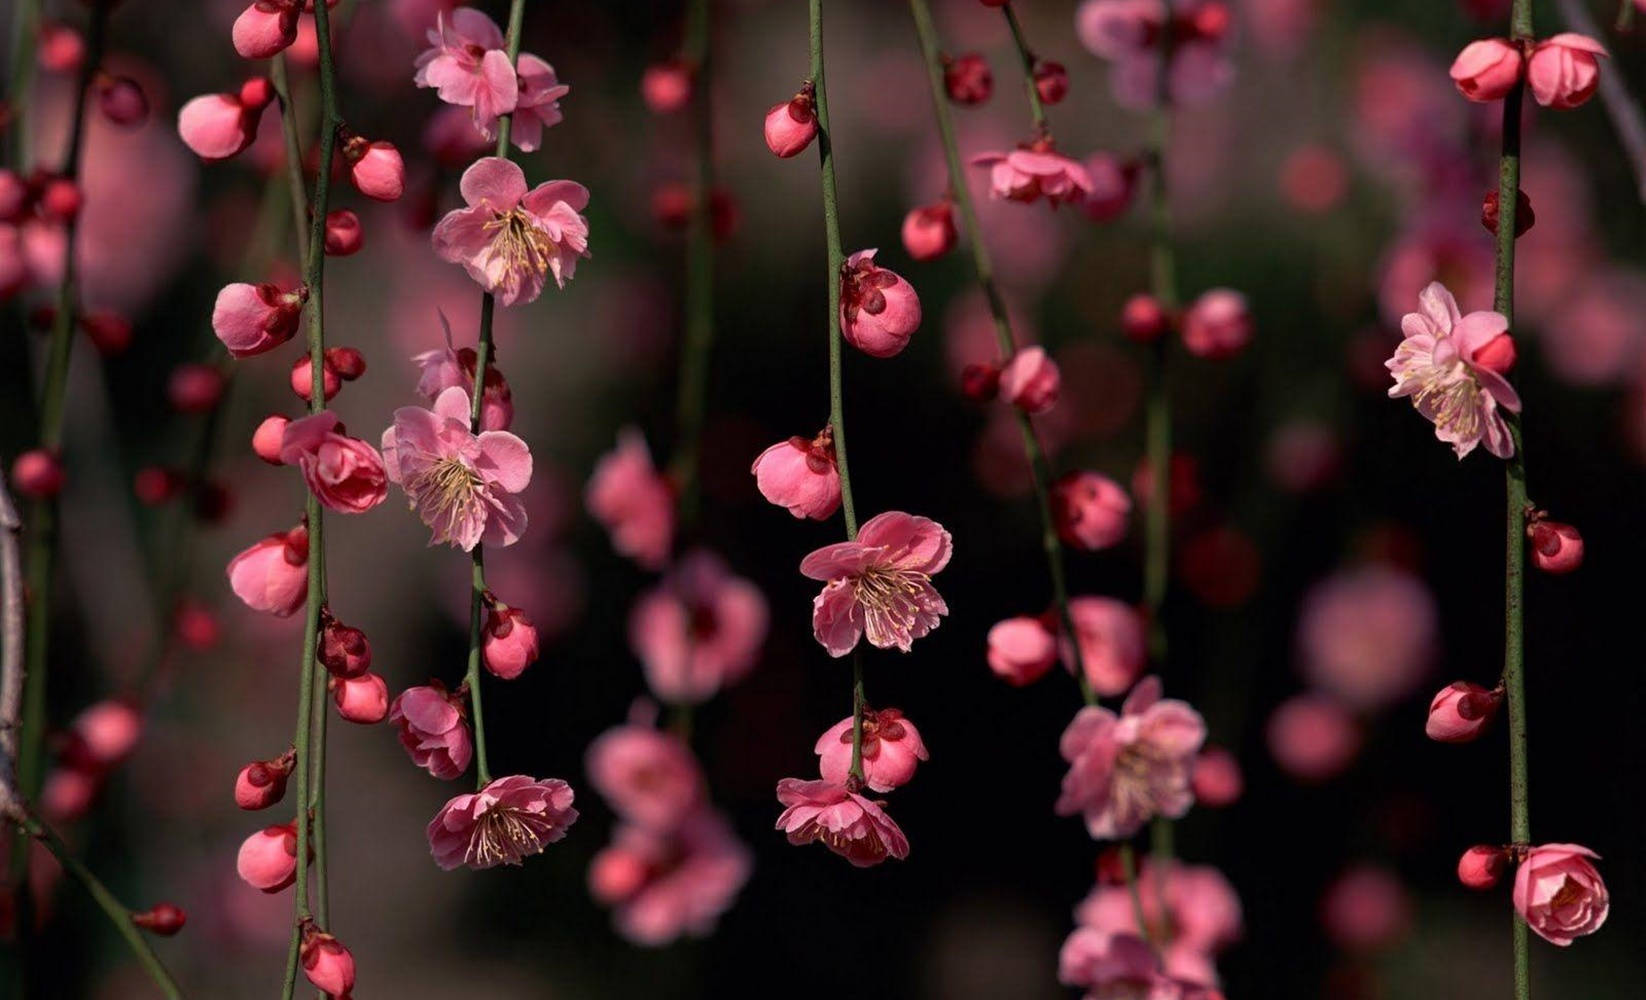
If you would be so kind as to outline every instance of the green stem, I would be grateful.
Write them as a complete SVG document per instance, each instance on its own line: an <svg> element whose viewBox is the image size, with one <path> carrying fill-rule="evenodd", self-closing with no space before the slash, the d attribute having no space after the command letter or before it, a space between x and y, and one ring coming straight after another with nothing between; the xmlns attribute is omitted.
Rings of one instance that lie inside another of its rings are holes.
<svg viewBox="0 0 1646 1000"><path fill-rule="evenodd" d="M1009 27L1021 65L1034 128L1037 135L1044 136L1049 133L1049 125L1034 77L1034 67L1035 57L1029 47L1012 4L1008 2L1002 9Z"/></svg>
<svg viewBox="0 0 1646 1000"><path fill-rule="evenodd" d="M688 531L696 518L700 502L699 466L702 430L705 418L708 371L714 333L713 302L713 241L711 203L713 180L713 135L710 102L710 0L691 0L682 57L692 67L694 113L696 130L691 214L687 233L684 300L685 326L681 351L677 413L678 442L674 470L680 491L679 510L682 531Z"/></svg>
<svg viewBox="0 0 1646 1000"><path fill-rule="evenodd" d="M486 746L482 692L483 629L483 604L487 589L484 572L484 546L477 543L472 551L470 636L466 675L472 709L478 787L483 787L491 781ZM471 395L470 433L480 434L485 380L494 355L493 332L495 297L488 291L482 295L476 353L475 379ZM524 0L511 0L506 37L506 51L511 65L516 63L521 45ZM513 115L504 115L499 118L495 156L508 160Z"/></svg>
<svg viewBox="0 0 1646 1000"><path fill-rule="evenodd" d="M975 205L965 174L944 85L941 49L927 0L910 0L910 7L927 70L933 105L947 164L951 196L958 207L972 253L974 268L991 315L1002 360L1009 361L1017 352L1006 305L995 281L992 261L978 221ZM1046 555L1054 602L1064 635L1076 635L1070 611L1061 544L1050 503L1050 463L1028 415L1014 408L1031 469L1042 530L1042 547ZM1078 642L1070 644L1073 670L1087 704L1096 704L1096 695L1087 679Z"/></svg>
<svg viewBox="0 0 1646 1000"><path fill-rule="evenodd" d="M1524 674L1524 557L1527 493L1523 438L1519 416L1507 415L1515 452L1505 465L1505 629L1503 681L1507 705L1510 773L1511 843L1530 843L1527 734ZM1520 186L1521 112L1525 87L1519 82L1504 100L1498 191L1499 206L1496 243L1496 273L1494 307L1513 326L1517 199ZM1512 918L1514 1000L1528 1000L1530 993L1530 951L1528 927L1516 911ZM1532 39L1531 0L1514 0L1511 16L1511 37L1516 41Z"/></svg>
<svg viewBox="0 0 1646 1000"><path fill-rule="evenodd" d="M1144 941L1152 946L1156 945L1148 922L1140 890L1135 852L1130 842L1122 842L1117 849L1127 887L1134 920ZM1157 874L1156 883L1161 881Z"/></svg>
<svg viewBox="0 0 1646 1000"><path fill-rule="evenodd" d="M285 53L275 55L271 62L271 80L280 105L286 164L286 174L299 258L306 261L308 256L308 234L311 221L307 215L309 205L302 156L298 112L291 95Z"/></svg>
<svg viewBox="0 0 1646 1000"><path fill-rule="evenodd" d="M6 97L10 110L11 118L8 128L10 139L9 163L21 175L26 175L32 166L28 161L27 116L37 63L36 52L39 34L40 0L17 0L12 19L11 73Z"/></svg>
<svg viewBox="0 0 1646 1000"><path fill-rule="evenodd" d="M1633 28L1635 16L1635 6L1633 0L1620 0L1618 12L1615 23L1615 30L1619 33L1629 33Z"/></svg>

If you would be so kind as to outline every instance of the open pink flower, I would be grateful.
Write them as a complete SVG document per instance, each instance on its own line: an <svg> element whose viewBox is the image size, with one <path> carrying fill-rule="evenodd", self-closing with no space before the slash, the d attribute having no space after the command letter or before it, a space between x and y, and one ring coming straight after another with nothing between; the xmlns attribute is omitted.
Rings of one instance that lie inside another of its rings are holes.
<svg viewBox="0 0 1646 1000"><path fill-rule="evenodd" d="M1385 365L1396 380L1389 397L1412 396L1417 411L1434 423L1437 439L1451 445L1460 460L1483 441L1489 453L1506 460L1514 454L1513 440L1499 407L1518 414L1522 403L1512 386L1496 371L1477 363L1477 352L1508 331L1504 315L1483 310L1462 315L1453 296L1440 282L1432 282L1419 294L1420 311L1406 314L1401 323L1404 339Z"/></svg>
<svg viewBox="0 0 1646 1000"><path fill-rule="evenodd" d="M931 583L931 577L946 567L952 553L951 536L936 521L893 510L876 516L863 525L856 540L828 545L809 554L799 566L803 576L828 582L814 602L814 635L832 657L840 657L851 651L864 634L875 647L911 651L913 641L936 628L949 608Z"/></svg>
<svg viewBox="0 0 1646 1000"><path fill-rule="evenodd" d="M665 832L628 825L618 827L612 844L595 856L589 871L590 890L597 900L614 908L614 923L619 933L634 943L649 946L664 945L684 935L701 937L711 933L719 916L729 908L753 869L750 854L720 814L702 807L675 830Z"/></svg>
<svg viewBox="0 0 1646 1000"><path fill-rule="evenodd" d="M548 845L561 840L578 817L572 787L558 779L536 779L523 775L513 775L493 780L477 792L455 796L442 807L426 829L435 864L448 871L463 866L478 870L503 864L520 865L525 857L541 852Z"/></svg>
<svg viewBox="0 0 1646 1000"><path fill-rule="evenodd" d="M768 609L764 595L750 581L733 575L718 556L702 549L686 554L658 587L640 596L629 618L629 639L645 670L647 681L656 697L674 703L698 703L712 696L722 687L742 679L756 664L767 633Z"/></svg>
<svg viewBox="0 0 1646 1000"><path fill-rule="evenodd" d="M674 523L674 494L668 480L656 470L643 436L632 427L619 432L617 447L598 461L585 490L585 503L591 515L608 529L614 550L633 559L645 569L659 569L666 563L673 543Z"/></svg>
<svg viewBox="0 0 1646 1000"><path fill-rule="evenodd" d="M505 305L534 301L541 294L547 274L552 274L559 288L574 276L577 258L588 257L589 222L579 213L588 205L589 193L582 185L566 180L549 181L528 190L523 170L511 161L497 157L479 159L464 172L459 187L468 207L449 212L435 227L432 246L442 259L462 265L472 278Z"/></svg>
<svg viewBox="0 0 1646 1000"><path fill-rule="evenodd" d="M1172 864L1162 869L1146 858L1138 870L1137 886L1147 927L1139 929L1129 890L1124 884L1099 884L1079 905L1074 913L1079 926L1109 933L1146 934L1159 945L1167 974L1182 979L1208 983L1216 982L1215 957L1240 938L1243 926L1242 905L1228 879L1215 867Z"/></svg>
<svg viewBox="0 0 1646 1000"><path fill-rule="evenodd" d="M432 531L430 544L445 542L470 552L477 544L508 545L518 540L527 527L527 513L518 495L530 482L533 458L526 443L507 431L483 431L477 436L469 432L470 401L466 391L454 387L441 392L432 410L407 406L395 410L394 424L384 432L382 441L383 463L389 480L403 486L411 505Z"/></svg>
<svg viewBox="0 0 1646 1000"><path fill-rule="evenodd" d="M901 830L880 805L837 784L822 780L812 781L786 777L777 784L777 797L786 808L777 822L777 829L786 832L790 844L799 845L819 841L857 867L869 867L890 858L901 860L907 857L910 845Z"/></svg>
<svg viewBox="0 0 1646 1000"><path fill-rule="evenodd" d="M519 96L519 80L506 51L504 33L487 15L474 8L462 7L447 14L437 14L437 26L426 35L431 47L416 57L416 86L435 89L440 99L450 104L472 108L475 121L495 123L499 116L515 111Z"/></svg>
<svg viewBox="0 0 1646 1000"><path fill-rule="evenodd" d="M1547 844L1530 848L1517 870L1512 895L1514 907L1535 933L1557 946L1569 946L1575 938L1593 933L1605 922L1609 911L1609 892L1591 860L1599 856L1584 846L1573 844Z"/></svg>
<svg viewBox="0 0 1646 1000"><path fill-rule="evenodd" d="M674 735L633 723L608 729L591 743L586 754L586 772L595 789L624 821L649 830L668 831L679 827L703 802L705 782L700 768L689 748Z"/></svg>
<svg viewBox="0 0 1646 1000"><path fill-rule="evenodd" d="M301 525L288 532L270 534L236 555L228 564L227 573L233 592L251 609L271 613L279 617L287 617L303 606L307 596L308 537L306 529Z"/></svg>
<svg viewBox="0 0 1646 1000"><path fill-rule="evenodd" d="M517 63L519 90L517 104L512 118L511 139L520 150L530 152L540 147L543 130L560 122L563 118L558 102L571 88L560 83L552 66L537 56L522 52ZM476 122L481 133L487 139L495 139L495 119Z"/></svg>
<svg viewBox="0 0 1646 1000"><path fill-rule="evenodd" d="M383 460L377 451L364 441L347 436L339 431L340 423L336 415L329 410L288 423L284 429L280 456L282 463L298 465L312 493L329 509L345 513L363 513L381 503L387 497L387 481Z"/></svg>
<svg viewBox="0 0 1646 1000"><path fill-rule="evenodd" d="M864 713L862 745L862 761L865 785L878 792L889 792L911 781L918 763L929 758L917 729L895 707L877 711L867 708ZM850 771L853 739L853 717L849 716L824 732L813 749L820 757L820 773L824 780L845 786Z"/></svg>
<svg viewBox="0 0 1646 1000"><path fill-rule="evenodd" d="M1082 163L1057 153L1048 143L1041 142L1005 152L989 152L973 156L971 164L989 169L991 198L1029 203L1043 198L1055 208L1058 204L1083 202L1093 191L1092 179Z"/></svg>
<svg viewBox="0 0 1646 1000"><path fill-rule="evenodd" d="M1062 781L1062 792L1054 808L1059 815L1084 814L1090 836L1100 840L1129 837L1153 816L1180 817L1194 804L1190 778L1194 759L1205 739L1206 727L1200 715L1184 701L1161 699L1161 682L1154 676L1140 682L1127 698L1118 717L1106 708L1088 706L1080 710L1060 738L1060 752L1071 768Z"/></svg>
<svg viewBox="0 0 1646 1000"><path fill-rule="evenodd" d="M396 728L401 744L416 765L425 769L436 778L450 780L461 776L472 760L473 744L460 701L436 681L428 685L408 688L395 698L389 708L388 720Z"/></svg>

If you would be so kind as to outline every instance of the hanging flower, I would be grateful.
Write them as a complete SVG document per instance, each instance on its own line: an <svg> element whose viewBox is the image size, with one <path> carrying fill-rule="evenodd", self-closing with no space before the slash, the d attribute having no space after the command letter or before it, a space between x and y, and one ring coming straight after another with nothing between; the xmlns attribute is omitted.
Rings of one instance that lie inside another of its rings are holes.
<svg viewBox="0 0 1646 1000"><path fill-rule="evenodd" d="M588 257L589 222L579 213L588 205L589 193L582 185L566 180L549 181L529 189L520 166L500 157L485 157L472 164L461 178L460 189L468 207L450 211L435 227L432 246L442 259L462 265L472 278L505 305L534 301L541 293L546 275L551 273L560 288L574 276L577 258Z"/></svg>
<svg viewBox="0 0 1646 1000"><path fill-rule="evenodd" d="M1483 441L1488 452L1504 460L1514 455L1514 442L1499 407L1518 414L1522 404L1514 389L1492 365L1510 353L1494 346L1499 337L1507 337L1507 319L1498 312L1478 311L1462 316L1454 296L1439 282L1431 282L1419 295L1420 312L1406 313L1401 322L1404 339L1385 365L1396 380L1388 395L1393 398L1412 396L1417 411L1434 423L1437 439L1451 445L1460 460Z"/></svg>
<svg viewBox="0 0 1646 1000"><path fill-rule="evenodd" d="M864 524L856 540L828 545L809 554L800 565L801 574L827 583L814 602L814 635L831 655L839 658L852 650L863 635L877 648L895 647L907 653L915 640L935 629L949 609L930 581L948 563L952 552L951 536L935 521L897 511L882 513Z"/></svg>
<svg viewBox="0 0 1646 1000"><path fill-rule="evenodd" d="M437 14L437 26L426 34L431 47L417 56L415 82L418 87L434 88L441 100L454 105L472 108L475 122L496 122L499 115L513 113L519 97L519 80L506 51L503 32L487 15L473 8L463 7L446 14Z"/></svg>
<svg viewBox="0 0 1646 1000"><path fill-rule="evenodd" d="M482 431L478 436L469 432L470 397L463 389L454 387L442 391L431 411L417 406L396 409L393 425L383 433L382 446L384 465L389 480L403 486L411 506L432 530L431 544L446 542L470 552L477 544L510 545L519 539L527 527L527 514L518 494L528 486L532 472L532 457L526 442L506 431Z"/></svg>
<svg viewBox="0 0 1646 1000"><path fill-rule="evenodd" d="M327 508L344 513L363 513L380 504L387 497L387 482L383 461L377 450L365 442L343 434L337 416L329 410L288 423L284 428L280 458L284 463L298 466L311 491Z"/></svg>
<svg viewBox="0 0 1646 1000"><path fill-rule="evenodd" d="M463 865L476 870L494 867L500 864L520 865L525 857L542 852L547 845L561 840L578 817L572 787L558 779L537 780L525 775L514 775L493 780L477 792L460 795L448 801L428 826L427 833L434 860L441 869L452 870Z"/></svg>
<svg viewBox="0 0 1646 1000"><path fill-rule="evenodd" d="M787 807L777 822L777 828L787 833L790 844L799 845L819 841L857 867L869 867L890 858L901 860L907 857L910 845L901 830L879 804L836 784L823 780L807 781L786 777L777 784L777 798Z"/></svg>
<svg viewBox="0 0 1646 1000"><path fill-rule="evenodd" d="M1178 819L1194 804L1190 780L1194 759L1205 739L1206 727L1200 715L1186 703L1175 699L1161 700L1162 686L1157 676L1141 681L1124 702L1120 716L1099 706L1082 707L1060 738L1060 753L1071 764L1055 807L1058 815L1084 814L1090 836L1101 840L1129 837L1155 815Z"/></svg>

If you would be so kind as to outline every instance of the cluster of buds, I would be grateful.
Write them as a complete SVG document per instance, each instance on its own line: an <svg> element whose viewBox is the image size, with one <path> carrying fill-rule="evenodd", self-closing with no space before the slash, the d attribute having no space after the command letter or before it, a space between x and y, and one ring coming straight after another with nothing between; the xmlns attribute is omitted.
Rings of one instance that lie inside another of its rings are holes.
<svg viewBox="0 0 1646 1000"><path fill-rule="evenodd" d="M967 364L961 372L961 392L967 399L980 403L1000 398L1028 414L1041 414L1053 408L1060 398L1061 376L1059 367L1043 348L1037 345L1017 350L1010 360L1003 364L996 362L976 362Z"/></svg>

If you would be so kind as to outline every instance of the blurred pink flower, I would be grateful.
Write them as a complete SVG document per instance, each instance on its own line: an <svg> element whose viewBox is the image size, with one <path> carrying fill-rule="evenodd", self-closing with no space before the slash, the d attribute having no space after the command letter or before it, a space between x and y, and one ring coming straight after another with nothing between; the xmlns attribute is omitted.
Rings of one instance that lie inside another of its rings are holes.
<svg viewBox="0 0 1646 1000"><path fill-rule="evenodd" d="M1451 292L1438 282L1431 282L1419 296L1420 312L1407 313L1402 320L1403 341L1386 365L1396 381L1388 393L1392 399L1411 395L1418 412L1435 424L1436 438L1451 445L1460 460L1484 440L1487 451L1504 460L1514 455L1514 442L1498 406L1517 414L1522 406L1516 391L1499 373L1479 363L1476 353L1508 329L1507 319L1501 314L1484 310L1462 315Z"/></svg>
<svg viewBox="0 0 1646 1000"><path fill-rule="evenodd" d="M690 750L678 737L643 725L631 723L606 730L591 743L586 754L585 765L590 783L626 823L655 832L668 832L679 828L703 801L705 781L700 768Z"/></svg>
<svg viewBox="0 0 1646 1000"><path fill-rule="evenodd" d="M396 728L400 742L414 763L439 779L450 780L461 776L472 760L473 742L460 700L436 681L428 685L408 688L395 698L389 709L389 721Z"/></svg>
<svg viewBox="0 0 1646 1000"><path fill-rule="evenodd" d="M987 661L990 668L998 677L1015 686L1025 686L1044 676L1058 657L1056 636L1041 618L1019 616L996 623L987 634Z"/></svg>
<svg viewBox="0 0 1646 1000"><path fill-rule="evenodd" d="M1637 371L1646 343L1646 327L1640 320L1646 313L1646 279L1639 271L1625 267L1600 265L1580 277L1575 287L1566 287L1556 314L1545 320L1540 340L1546 360L1555 374L1570 383L1587 387L1614 385Z"/></svg>
<svg viewBox="0 0 1646 1000"><path fill-rule="evenodd" d="M305 527L299 526L288 532L270 534L236 555L228 564L227 573L233 592L251 609L271 613L279 617L287 617L304 605L307 595L308 536Z"/></svg>
<svg viewBox="0 0 1646 1000"><path fill-rule="evenodd" d="M1138 928L1130 891L1125 885L1100 884L1076 907L1075 918L1080 927L1111 934L1119 933L1140 935L1145 931L1160 947L1166 973L1175 977L1210 984L1216 982L1215 957L1241 937L1243 926L1242 907L1238 896L1226 877L1216 867L1175 864L1166 867L1163 885L1160 876L1162 869L1146 858L1137 871L1137 887L1147 928Z"/></svg>
<svg viewBox="0 0 1646 1000"><path fill-rule="evenodd" d="M1344 708L1331 698L1317 694L1301 694L1288 700L1275 709L1268 721L1266 735L1271 754L1283 770L1294 777L1307 782L1321 782L1340 774L1353 760L1360 750L1361 736L1354 720Z"/></svg>
<svg viewBox="0 0 1646 1000"><path fill-rule="evenodd" d="M135 704L119 699L105 699L83 709L70 724L65 745L59 753L62 758L79 766L105 770L118 766L134 752L143 732L143 718Z"/></svg>
<svg viewBox="0 0 1646 1000"><path fill-rule="evenodd" d="M1040 346L1031 346L1018 351L1000 372L998 388L1001 399L1028 413L1039 414L1052 409L1058 402L1062 381L1061 372L1056 364Z"/></svg>
<svg viewBox="0 0 1646 1000"><path fill-rule="evenodd" d="M889 792L911 781L918 763L929 758L917 728L894 707L880 710L866 709L864 715L862 745L862 764L865 786L877 792ZM846 786L851 766L853 718L849 716L823 733L813 749L820 757L820 772L823 780Z"/></svg>
<svg viewBox="0 0 1646 1000"><path fill-rule="evenodd" d="M1428 671L1438 640L1438 617L1433 596L1419 579L1403 570L1381 563L1338 571L1315 585L1303 600L1298 627L1298 643L1304 676L1312 683L1341 699L1348 706L1363 710L1383 708L1411 693Z"/></svg>
<svg viewBox="0 0 1646 1000"><path fill-rule="evenodd" d="M1388 947L1409 931L1412 923L1412 907L1408 892L1398 877L1386 870L1369 864L1359 864L1343 872L1328 888L1322 902L1322 920L1328 937L1340 947L1353 952L1372 952Z"/></svg>
<svg viewBox="0 0 1646 1000"><path fill-rule="evenodd" d="M707 808L700 808L675 830L665 832L628 825L618 827L613 843L594 856L589 873L590 890L598 901L614 907L614 922L620 934L636 944L657 947L683 936L704 937L713 931L717 918L731 906L752 870L752 857L722 816Z"/></svg>
<svg viewBox="0 0 1646 1000"><path fill-rule="evenodd" d="M1184 312L1181 329L1182 342L1190 354L1206 359L1224 359L1239 353L1251 340L1254 323L1245 296L1228 288L1214 288L1200 295Z"/></svg>
<svg viewBox="0 0 1646 1000"><path fill-rule="evenodd" d="M1064 542L1082 551L1095 551L1113 546L1124 538L1133 503L1125 489L1112 479L1094 471L1074 470L1060 477L1053 486L1051 499L1058 533Z"/></svg>
<svg viewBox="0 0 1646 1000"><path fill-rule="evenodd" d="M525 857L542 852L547 845L561 840L578 817L572 787L558 779L536 779L523 775L512 775L493 780L477 792L457 796L445 803L428 826L427 833L434 862L445 871L464 866L478 870L503 864L520 865Z"/></svg>
<svg viewBox="0 0 1646 1000"><path fill-rule="evenodd" d="M487 15L474 8L463 7L446 14L438 14L436 27L428 32L429 48L416 58L416 86L435 89L440 99L450 104L472 108L475 122L495 122L498 116L514 112L519 96L519 83L505 47L503 32Z"/></svg>
<svg viewBox="0 0 1646 1000"><path fill-rule="evenodd" d="M668 480L656 471L643 435L632 427L619 432L617 447L601 457L589 479L585 492L585 503L589 512L607 528L616 551L633 559L644 568L657 570L667 562L673 542L674 522L674 495Z"/></svg>
<svg viewBox="0 0 1646 1000"><path fill-rule="evenodd" d="M1074 626L1086 679L1096 693L1105 697L1118 696L1131 688L1144 667L1144 631L1142 619L1132 606L1116 599L1102 596L1079 596L1069 600L1069 612ZM1061 657L1068 670L1073 671L1073 652L1065 636L1060 638Z"/></svg>
<svg viewBox="0 0 1646 1000"><path fill-rule="evenodd" d="M648 683L656 697L669 702L698 703L712 696L721 688L744 678L757 662L766 636L769 615L765 597L753 583L733 575L718 556L703 549L687 553L659 586L638 598L629 618L629 640L644 667Z"/></svg>
<svg viewBox="0 0 1646 1000"><path fill-rule="evenodd" d="M909 844L901 830L880 805L839 785L824 780L808 781L786 777L777 784L777 798L786 807L775 827L787 833L790 844L799 845L819 841L857 867L869 867L890 858L903 861L909 853Z"/></svg>
<svg viewBox="0 0 1646 1000"><path fill-rule="evenodd" d="M1128 837L1154 816L1181 817L1193 803L1190 775L1194 758L1206 738L1206 727L1200 715L1184 701L1161 699L1161 683L1156 676L1141 681L1126 699L1119 716L1104 708L1089 705L1078 712L1060 738L1060 753L1069 764L1055 808L1058 815L1084 814L1088 831L1096 840Z"/></svg>
<svg viewBox="0 0 1646 1000"><path fill-rule="evenodd" d="M1167 93L1172 104L1201 104L1220 93L1233 77L1233 66L1228 54L1232 16L1227 5L1217 0L1086 0L1075 11L1075 32L1081 44L1094 54L1111 62L1111 85L1116 103L1135 110L1152 107L1158 99L1158 51L1166 32L1171 32L1171 60L1167 76Z"/></svg>
<svg viewBox="0 0 1646 1000"><path fill-rule="evenodd" d="M514 544L526 530L527 515L518 495L530 483L532 456L526 442L506 431L483 431L477 436L469 432L470 400L463 388L444 389L430 411L417 406L396 409L393 425L384 432L381 445L387 478L403 487L412 506L432 532L430 544L445 542L469 551L482 542L493 546Z"/></svg>
<svg viewBox="0 0 1646 1000"><path fill-rule="evenodd" d="M1201 983L1179 979L1165 970L1153 947L1141 937L1127 932L1112 933L1089 927L1078 927L1060 949L1058 979L1065 985L1085 988L1085 1000L1219 1000L1222 995Z"/></svg>
<svg viewBox="0 0 1646 1000"><path fill-rule="evenodd" d="M1197 803L1213 807L1222 807L1232 804L1239 799L1244 789L1244 780L1240 765L1235 755L1222 747L1206 746L1196 758L1191 778L1191 784Z"/></svg>
<svg viewBox="0 0 1646 1000"><path fill-rule="evenodd" d="M284 427L280 457L283 463L299 467L309 488L328 509L344 513L363 513L380 504L387 497L387 480L383 460L377 451L365 442L339 432L340 423L335 413L327 411L290 422Z"/></svg>
<svg viewBox="0 0 1646 1000"><path fill-rule="evenodd" d="M1028 203L1044 198L1053 207L1066 203L1082 203L1094 190L1093 181L1085 166L1079 162L1054 151L1049 143L1041 142L1004 152L987 152L974 155L969 162L974 166L986 168L989 172L991 198Z"/></svg>
<svg viewBox="0 0 1646 1000"><path fill-rule="evenodd" d="M949 609L930 580L948 564L952 553L952 538L936 521L893 510L876 516L863 525L856 540L828 545L809 554L800 565L802 575L827 584L814 601L813 633L831 656L840 657L851 651L863 635L877 648L896 648L909 653L913 641L935 629Z"/></svg>
<svg viewBox="0 0 1646 1000"><path fill-rule="evenodd" d="M1480 239L1477 231L1471 231L1452 221L1428 220L1401 236L1386 253L1380 269L1378 299L1383 319L1392 325L1399 325L1414 299L1419 299L1427 286L1439 279L1465 301L1485 301L1492 297L1494 286L1494 261L1490 241Z"/></svg>
<svg viewBox="0 0 1646 1000"><path fill-rule="evenodd" d="M1609 892L1590 859L1599 859L1593 851L1577 844L1546 844L1530 848L1517 870L1512 894L1514 906L1533 931L1549 942L1562 947L1569 946L1575 938L1593 933L1605 922L1609 911Z"/></svg>
<svg viewBox="0 0 1646 1000"><path fill-rule="evenodd" d="M457 387L471 392L478 358L474 348L454 349L448 325L446 329L446 348L427 351L414 356L411 360L421 368L417 391L431 405L445 389ZM482 395L481 429L486 430L508 430L514 414L512 391L500 369L494 364L488 364Z"/></svg>
<svg viewBox="0 0 1646 1000"><path fill-rule="evenodd" d="M486 156L466 169L459 186L468 207L451 211L436 225L432 239L435 253L448 262L461 264L473 279L505 306L534 301L541 294L546 274L552 274L559 288L574 276L577 258L588 257L589 222L579 213L588 205L589 193L582 185L566 180L549 181L529 190L522 169L510 160Z"/></svg>

